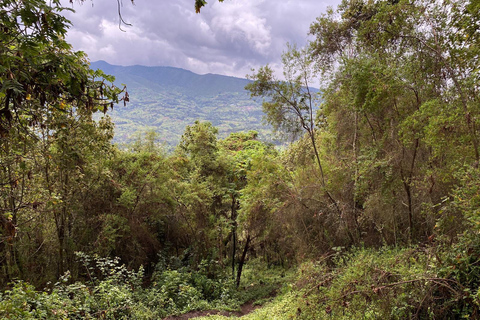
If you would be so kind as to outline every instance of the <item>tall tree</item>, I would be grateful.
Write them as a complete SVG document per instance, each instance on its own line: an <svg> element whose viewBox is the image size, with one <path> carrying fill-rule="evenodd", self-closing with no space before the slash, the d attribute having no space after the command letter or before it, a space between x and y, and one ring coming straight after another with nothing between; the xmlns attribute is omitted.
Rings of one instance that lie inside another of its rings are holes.
<svg viewBox="0 0 480 320"><path fill-rule="evenodd" d="M335 12L331 11L319 18L310 28L315 38L309 49L317 69L329 83L325 96L325 113L337 138L337 145L342 147L338 156L352 158L353 202L372 220L386 242L423 237L432 232L434 218L428 214L421 214L434 209L455 182L453 174L458 168L458 158L464 164L473 164L478 161L478 82L475 77L477 67L472 65L476 52L475 32L466 27L465 21L471 21L471 5L465 7L462 2L406 1L381 1L377 2L357 1L344 1ZM386 216L379 213L391 212Z"/></svg>
<svg viewBox="0 0 480 320"><path fill-rule="evenodd" d="M224 197L229 198L231 203L230 212L231 233L232 243L231 258L232 274L236 279L237 288L239 286L244 264L246 260L246 256L252 244L253 240L256 236L253 228L248 227L244 224L239 226L240 221L245 219L242 215L245 203L241 200L244 188L248 185L247 175L252 168L251 163L257 154L267 152L266 150L273 152L269 146L257 140L258 133L255 131L232 133L226 138L220 141L221 161L225 168L225 172ZM237 252L237 245L242 239L244 246L239 259ZM238 263L237 271L235 277L235 267ZM239 234L239 229L242 234Z"/></svg>
<svg viewBox="0 0 480 320"><path fill-rule="evenodd" d="M320 93L311 87L316 75L313 62L306 49L299 50L294 46L289 46L288 50L282 57L285 80L280 80L275 77L272 69L267 66L259 69L258 73L249 77L254 81L246 86L253 97L261 96L269 99L269 101L264 101L262 106L267 122L271 124L276 131L282 131L295 138L303 132L307 135L315 158L322 190L333 209L341 219L343 215L342 209L330 190L317 144L318 131L326 124L322 115ZM356 241L345 224L348 235L352 243Z"/></svg>
<svg viewBox="0 0 480 320"><path fill-rule="evenodd" d="M104 112L118 102L121 90L109 84L114 78L105 76L102 72L90 70L85 55L80 52L73 52L71 46L64 40L69 23L60 13L64 10L59 1L25 1L7 0L0 3L0 26L3 30L0 34L0 104L0 162L3 167L0 184L2 199L0 206L0 227L2 238L7 239L18 232L20 225L24 230L27 225L39 217L38 212L41 204L46 205L53 194L60 191L37 186L38 192L34 194L32 184L38 182L37 177L43 176L47 169L52 150L48 147L41 147L40 138L43 132L45 137L59 137L67 131L72 122L90 124L92 113L100 110ZM17 270L22 271L15 247L19 237L13 237L7 246L14 249L4 251L6 259L0 259L0 264L7 270L11 270L13 260ZM128 101L128 94L123 100ZM45 209L45 214L52 209Z"/></svg>

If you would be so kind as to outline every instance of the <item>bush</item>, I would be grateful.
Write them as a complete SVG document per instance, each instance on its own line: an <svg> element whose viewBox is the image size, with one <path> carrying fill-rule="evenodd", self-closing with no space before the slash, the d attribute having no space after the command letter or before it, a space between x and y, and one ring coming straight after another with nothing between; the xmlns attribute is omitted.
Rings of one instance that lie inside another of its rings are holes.
<svg viewBox="0 0 480 320"><path fill-rule="evenodd" d="M183 313L191 310L211 308L233 308L238 307L238 302L236 299L236 291L234 283L223 271L217 270L213 274L211 270L212 261L203 261L196 267L182 265L175 259L167 263L165 259L160 259L152 278L152 290L156 290L164 300L169 314L174 314Z"/></svg>
<svg viewBox="0 0 480 320"><path fill-rule="evenodd" d="M412 248L400 249L385 247L379 250L367 249L354 249L348 252L338 252L328 259L319 262L311 262L303 264L299 270L299 277L294 288L299 294L297 305L298 311L297 319L411 319L428 318L428 305L434 299L429 293L434 283L436 267L425 248Z"/></svg>
<svg viewBox="0 0 480 320"><path fill-rule="evenodd" d="M210 263L203 262L196 268L185 266L176 262L170 266L163 262L157 266L150 287L142 287L143 269L129 270L117 260L77 253L81 265L80 275L85 280L73 282L68 272L48 289L39 292L31 285L24 282L13 283L10 289L0 294L0 319L160 319L170 315L176 315L195 310L213 309L230 311L239 309L240 305L248 301L257 301L271 295L285 279L283 270L278 269L267 269L256 263L245 268L245 289L241 292L237 291L234 281L224 273L219 272L212 274ZM171 270L172 265L181 267Z"/></svg>
<svg viewBox="0 0 480 320"><path fill-rule="evenodd" d="M37 291L33 286L23 282L15 282L11 289L4 292L0 297L0 318L17 319L131 319L137 318L141 319L156 318L156 316L144 317L149 311L139 299L143 290L140 285L144 270L134 271L128 270L125 266L120 264L118 259L110 259L88 256L80 252L78 255L90 279L84 283L77 282L69 284L70 276L67 272L53 287L42 292Z"/></svg>

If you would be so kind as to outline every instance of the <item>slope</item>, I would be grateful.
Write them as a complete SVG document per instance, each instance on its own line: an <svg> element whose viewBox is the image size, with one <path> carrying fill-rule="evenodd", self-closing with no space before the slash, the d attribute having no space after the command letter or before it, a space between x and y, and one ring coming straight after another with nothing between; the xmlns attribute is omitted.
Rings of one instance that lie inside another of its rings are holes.
<svg viewBox="0 0 480 320"><path fill-rule="evenodd" d="M262 118L261 101L255 101L251 99L249 93L243 88L250 80L213 74L199 75L187 70L171 67L119 66L111 65L103 61L91 62L91 69L101 69L106 73L115 76L117 85L126 84L130 97L130 102L126 107L117 106L110 114L115 124L115 142L126 142L137 132L143 132L147 130L154 130L160 134L160 139L171 146L177 144L186 126L192 124L195 120L210 121L215 126L219 128L219 136L224 137L233 132L255 130L259 132L262 139L270 140L270 129L261 123Z"/></svg>

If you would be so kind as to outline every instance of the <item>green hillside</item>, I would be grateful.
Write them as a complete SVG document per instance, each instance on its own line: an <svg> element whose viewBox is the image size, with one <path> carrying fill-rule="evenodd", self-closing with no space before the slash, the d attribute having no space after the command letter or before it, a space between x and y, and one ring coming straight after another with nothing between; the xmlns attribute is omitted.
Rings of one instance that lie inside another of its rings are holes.
<svg viewBox="0 0 480 320"><path fill-rule="evenodd" d="M186 126L192 124L197 119L211 122L214 126L218 127L220 136L225 137L232 132L251 130L257 130L263 140L271 140L270 131L262 122L262 116L261 101L255 101L251 99L249 94L244 88L250 80L213 74L199 75L186 70L172 67L120 66L111 65L103 61L91 63L91 69L100 69L107 73L115 76L117 85L126 84L130 97L130 102L126 107L118 105L110 115L115 123L115 142L126 142L137 132L141 132L152 129L159 133L161 140L170 145L175 145L178 141Z"/></svg>
<svg viewBox="0 0 480 320"><path fill-rule="evenodd" d="M122 89L112 84L103 72L91 70L86 55L65 41L69 25L59 1L0 1L0 308L0 319L19 320L116 319L277 320L441 320L480 319L480 1L454 1L368 0L344 1L312 23L305 48L291 46L282 54L283 78L278 80L269 65L257 69L246 86L253 96L272 102L264 104L265 119L283 135L298 139L279 148L260 140L255 132L238 132L219 139L217 125L223 132L261 128L259 102L251 102L243 90L246 80L210 75L201 76L175 68L115 67L102 62L95 64L129 85L132 103L114 108L121 139L138 129L156 128L171 147L188 122L176 152L168 152L148 133L127 148L112 143L112 121L95 116L116 101L122 101ZM321 97L308 87L312 82L321 84Z"/></svg>

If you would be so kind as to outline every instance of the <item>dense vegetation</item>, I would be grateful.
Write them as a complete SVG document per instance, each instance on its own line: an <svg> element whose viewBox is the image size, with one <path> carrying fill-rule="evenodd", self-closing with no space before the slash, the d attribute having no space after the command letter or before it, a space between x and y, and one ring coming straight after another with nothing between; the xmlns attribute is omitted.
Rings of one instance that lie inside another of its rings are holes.
<svg viewBox="0 0 480 320"><path fill-rule="evenodd" d="M248 301L268 304L245 317L253 319L359 319L478 319L480 311L480 244L479 58L479 1L346 1L311 24L312 41L303 49L291 45L283 56L284 80L277 80L268 65L257 71L248 87L253 96L266 98L263 107L266 119L276 131L298 139L282 152L259 140L256 131L234 133L220 140L216 126L199 120L187 126L175 150L167 154L157 142L158 136L151 131L121 150L112 144L113 126L108 115L95 122L92 116L130 98L111 83L113 79L98 71L91 71L83 53L74 52L63 39L69 23L60 15L59 2L3 0L0 4L0 137L0 317L10 319L131 319L156 319L193 310L235 310ZM322 92L310 92L310 85L321 79Z"/></svg>

